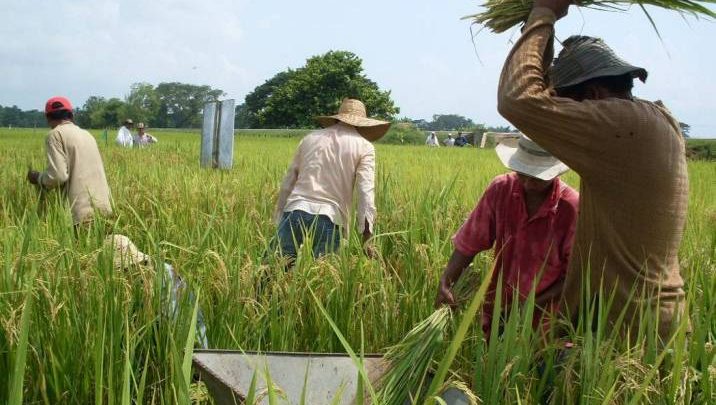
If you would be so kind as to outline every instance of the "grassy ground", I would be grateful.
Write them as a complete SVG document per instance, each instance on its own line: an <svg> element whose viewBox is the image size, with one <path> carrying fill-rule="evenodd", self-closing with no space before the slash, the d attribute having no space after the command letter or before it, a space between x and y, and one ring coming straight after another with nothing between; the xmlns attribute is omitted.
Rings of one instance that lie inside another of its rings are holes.
<svg viewBox="0 0 716 405"><path fill-rule="evenodd" d="M196 135L160 133L160 143L150 149L127 150L99 141L116 209L110 225L115 232L126 234L144 251L172 263L200 295L211 348L340 352L344 349L311 295L312 290L352 346L376 353L399 341L414 325L432 313L438 278L451 252L450 239L492 178L505 171L491 150L378 145L377 203L379 214L376 242L382 258L372 261L362 255L355 234L340 254L316 262L304 256L290 275L260 262L276 227L270 221L280 180L299 138L236 137L234 170L216 171L199 169L199 140ZM188 385L184 346L191 341L192 306L185 302L176 321L163 316L166 291L162 291L154 271L115 272L102 245L105 229L99 226L74 239L66 211L51 197L43 215L38 215L38 195L25 181L26 167L44 168L43 131L0 130L0 349L0 388L0 403L22 400L31 403L170 403L190 401L193 392ZM690 162L690 207L681 256L688 295L692 332L688 339L682 334L666 358L643 346L633 347L604 328L596 333L580 331L570 338L577 344L557 368L548 366L559 356L553 345L541 345L523 320L530 312L516 310L505 326L505 334L486 343L473 325L453 367L484 403L625 403L715 403L716 389L716 163ZM490 253L479 255L474 270L478 275L490 266ZM565 180L577 188L578 176L569 172Z"/></svg>

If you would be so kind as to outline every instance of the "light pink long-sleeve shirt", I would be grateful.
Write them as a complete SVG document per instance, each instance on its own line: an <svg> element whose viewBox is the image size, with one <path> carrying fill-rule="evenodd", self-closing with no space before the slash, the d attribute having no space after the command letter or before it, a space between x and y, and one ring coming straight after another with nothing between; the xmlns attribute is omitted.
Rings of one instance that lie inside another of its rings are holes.
<svg viewBox="0 0 716 405"><path fill-rule="evenodd" d="M354 187L357 193L357 206L355 211L359 230L363 232L365 223L372 234L376 213L374 198L375 168L375 147L359 134L354 127L342 123L338 123L327 128L311 132L303 138L281 185L275 216L275 221L279 222L283 213L298 210L304 211L314 215L326 215L337 225L341 226L347 231L350 225L349 212L352 204Z"/></svg>

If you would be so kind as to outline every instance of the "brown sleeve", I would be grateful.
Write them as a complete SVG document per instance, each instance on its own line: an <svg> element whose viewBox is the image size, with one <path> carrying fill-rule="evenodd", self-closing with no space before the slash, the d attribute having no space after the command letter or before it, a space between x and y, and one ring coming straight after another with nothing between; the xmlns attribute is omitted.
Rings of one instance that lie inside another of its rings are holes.
<svg viewBox="0 0 716 405"><path fill-rule="evenodd" d="M612 99L579 102L569 99L555 96L547 83L547 69L552 60L555 16L551 10L544 8L535 8L529 18L522 35L509 54L501 75L498 91L498 111L517 128L566 164L583 176L597 170L604 163L599 158L609 147L608 139L620 126L625 119L624 100Z"/></svg>

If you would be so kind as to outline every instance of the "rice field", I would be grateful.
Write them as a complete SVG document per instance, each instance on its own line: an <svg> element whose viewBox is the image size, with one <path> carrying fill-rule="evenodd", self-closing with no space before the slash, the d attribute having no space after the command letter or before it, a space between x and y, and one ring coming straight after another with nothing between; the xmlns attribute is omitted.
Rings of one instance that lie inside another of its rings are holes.
<svg viewBox="0 0 716 405"><path fill-rule="evenodd" d="M346 352L329 321L330 317L351 347L381 354L401 340L412 328L433 313L438 279L452 251L450 239L494 176L506 172L491 150L377 145L378 162L376 196L379 218L376 227L377 260L363 256L357 234L339 253L316 261L303 254L292 273L262 259L276 228L271 220L279 184L298 142L298 137L236 136L234 168L228 172L199 169L199 136L195 133L156 133L161 143L149 149L124 149L99 141L115 206L114 218L74 237L69 216L52 195L43 203L24 177L28 166L44 169L44 130L0 130L0 135L0 394L0 403L56 403L136 404L212 403L201 385L193 382L186 361L194 340L192 329L195 306L183 301L176 320L163 315L167 296L159 281L159 273L151 270L118 272L112 269L111 255L101 247L108 231L128 235L141 250L173 265L197 294L207 327L208 346L222 349ZM588 320L568 338L576 344L567 353L535 336L530 326L531 306L513 307L500 334L486 340L477 324L470 325L451 368L451 378L465 382L480 403L627 404L716 404L716 162L696 161L690 163L690 203L687 228L681 250L682 273L686 282L691 334L682 331L663 354L650 346L634 346L602 326L593 332ZM477 257L471 273L476 281L491 267L490 252ZM456 311L441 350L445 353L461 318ZM578 177L570 172L562 178L578 188ZM642 330L645 338L656 331Z"/></svg>

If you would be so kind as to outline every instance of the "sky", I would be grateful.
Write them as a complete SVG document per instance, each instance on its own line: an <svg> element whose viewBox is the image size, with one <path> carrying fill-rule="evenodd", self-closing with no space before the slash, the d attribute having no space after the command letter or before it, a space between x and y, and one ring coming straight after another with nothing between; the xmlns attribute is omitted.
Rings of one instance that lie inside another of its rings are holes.
<svg viewBox="0 0 716 405"><path fill-rule="evenodd" d="M224 90L229 98L242 102L246 94L281 70L301 67L307 58L333 50L348 50L362 58L366 75L390 92L402 116L431 120L432 114L459 114L489 125L508 125L496 111L496 89L501 67L519 30L498 35L484 30L472 36L478 30L460 17L478 12L483 1L451 0L369 0L348 3L324 0L215 0L206 2L178 0L64 0L0 0L0 106L16 105L24 109L42 109L46 98L64 94L80 107L90 95L125 98L132 83L143 82L154 84L174 81L207 85ZM557 23L556 34L559 40L574 34L601 36L622 58L649 71L648 83L635 85L635 96L651 100L661 99L678 119L692 126L691 136L716 138L716 81L706 74L716 66L716 23L649 8L663 40L659 39L643 12L636 7L624 13L588 10L572 6L568 16Z"/></svg>

